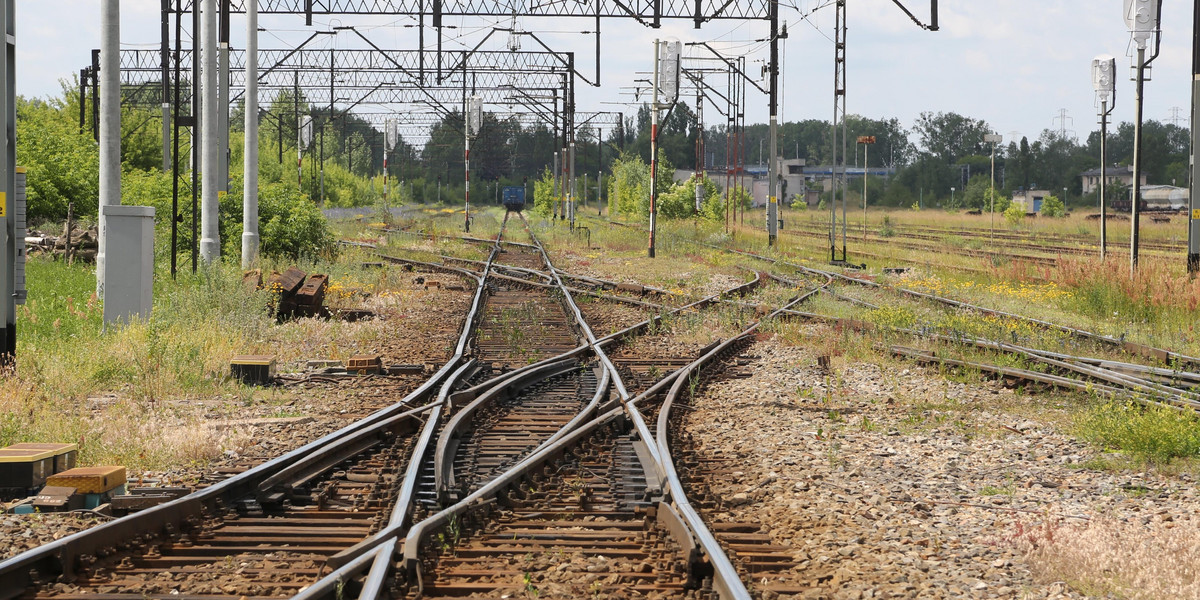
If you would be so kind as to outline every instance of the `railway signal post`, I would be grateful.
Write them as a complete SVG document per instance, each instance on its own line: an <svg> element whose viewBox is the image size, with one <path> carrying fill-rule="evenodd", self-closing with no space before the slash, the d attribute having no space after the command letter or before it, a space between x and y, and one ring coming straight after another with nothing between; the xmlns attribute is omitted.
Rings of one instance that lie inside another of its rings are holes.
<svg viewBox="0 0 1200 600"><path fill-rule="evenodd" d="M1100 218L1100 258L1102 262L1106 259L1107 232L1106 227L1107 157L1107 128L1108 118L1115 106L1115 58L1109 55L1100 55L1093 60L1093 84L1100 101L1100 158L1101 166L1099 188ZM1113 101L1109 103L1110 96Z"/></svg>
<svg viewBox="0 0 1200 600"><path fill-rule="evenodd" d="M1143 94L1146 69L1158 55L1161 38L1158 30L1161 13L1161 0L1124 0L1124 18L1131 32L1136 48L1135 66L1136 70L1135 119L1131 209L1131 243L1130 278L1134 276L1138 265L1140 204L1142 168L1142 148ZM1151 38L1155 38L1155 49L1153 54L1148 60L1145 54Z"/></svg>
<svg viewBox="0 0 1200 600"><path fill-rule="evenodd" d="M24 233L18 229L15 147L16 120L15 75L15 0L0 0L0 17L5 35L3 54L0 58L0 81L4 91L0 95L0 116L3 120L6 135L0 142L0 222L3 226L0 237L0 265L4 265L0 281L0 308L3 312L4 323L0 331L0 365L10 365L15 361L16 349L16 320L15 306L18 300L18 282L17 273Z"/></svg>

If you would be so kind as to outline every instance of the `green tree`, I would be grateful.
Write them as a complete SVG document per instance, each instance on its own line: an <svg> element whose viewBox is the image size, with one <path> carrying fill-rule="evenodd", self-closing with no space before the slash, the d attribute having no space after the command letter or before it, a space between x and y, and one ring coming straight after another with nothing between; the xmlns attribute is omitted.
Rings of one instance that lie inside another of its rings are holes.
<svg viewBox="0 0 1200 600"><path fill-rule="evenodd" d="M985 121L971 118L952 112L945 113L922 112L914 124L913 131L917 136L923 150L937 157L945 164L952 164L964 157L972 155L985 155L989 153L989 149L983 140L983 135L990 132L990 128Z"/></svg>
<svg viewBox="0 0 1200 600"><path fill-rule="evenodd" d="M50 219L58 221L66 216L68 203L74 203L77 215L96 216L98 208L98 186L99 152L89 130L80 134L78 124L67 115L69 103L60 98L47 101L17 97L17 155L19 164L27 168L27 188L28 218L33 222Z"/></svg>

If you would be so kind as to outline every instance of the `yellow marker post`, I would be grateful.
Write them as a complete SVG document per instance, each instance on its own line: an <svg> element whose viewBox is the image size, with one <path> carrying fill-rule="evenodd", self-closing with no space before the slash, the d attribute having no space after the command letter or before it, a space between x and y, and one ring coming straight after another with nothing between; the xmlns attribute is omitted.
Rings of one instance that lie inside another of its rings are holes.
<svg viewBox="0 0 1200 600"><path fill-rule="evenodd" d="M0 192L0 218L6 217L7 198L5 192Z"/></svg>

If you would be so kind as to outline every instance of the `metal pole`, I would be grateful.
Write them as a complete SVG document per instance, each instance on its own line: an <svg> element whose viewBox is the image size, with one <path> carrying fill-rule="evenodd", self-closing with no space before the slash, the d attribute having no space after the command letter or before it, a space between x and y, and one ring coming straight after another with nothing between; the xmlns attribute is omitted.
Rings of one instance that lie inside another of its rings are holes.
<svg viewBox="0 0 1200 600"><path fill-rule="evenodd" d="M302 191L302 161L304 144L303 143L303 127L300 121L299 108L299 88L298 84L299 78L299 70L294 71L294 88L293 86L294 113L297 135L297 175L298 189Z"/></svg>
<svg viewBox="0 0 1200 600"><path fill-rule="evenodd" d="M1200 271L1200 190L1197 185L1200 180L1200 167L1197 163L1195 155L1200 143L1200 86L1200 7L1194 4L1193 11L1194 22L1193 31L1193 58L1192 113L1191 126L1192 150L1191 181L1190 185L1187 270L1193 276Z"/></svg>
<svg viewBox="0 0 1200 600"><path fill-rule="evenodd" d="M199 203L200 183L199 176L205 139L202 130L202 122L201 115L204 102L202 95L208 88L203 85L201 73L202 54L201 41L201 7L193 2L191 35L193 40L192 63L192 93L191 162L191 231L190 244L192 273L196 273L199 262Z"/></svg>
<svg viewBox="0 0 1200 600"><path fill-rule="evenodd" d="M207 264L220 258L220 249L218 225L219 211L218 191L221 186L220 170L222 162L221 154L218 111L220 107L218 87L219 51L217 39L218 20L216 0L203 0L203 12L201 25L203 93L208 97L203 101L201 116L204 142L202 155L201 174L202 182L200 259Z"/></svg>
<svg viewBox="0 0 1200 600"><path fill-rule="evenodd" d="M867 180L869 144L864 144L864 156L863 189L863 211L864 215L863 228L863 240L865 244L867 238L868 220Z"/></svg>
<svg viewBox="0 0 1200 600"><path fill-rule="evenodd" d="M571 137L569 156L569 177L570 187L568 193L568 211L570 227L573 231L575 222L576 200L574 196L576 185L576 172L575 168L576 150L576 143L574 139L574 135L572 132Z"/></svg>
<svg viewBox="0 0 1200 600"><path fill-rule="evenodd" d="M465 210L465 218L464 231L469 233L470 229L470 205L469 201L470 185L470 127L469 122L470 116L468 113L471 109L468 107L464 114L465 119L464 136L465 140L464 153L464 174L465 188L464 192Z"/></svg>
<svg viewBox="0 0 1200 600"><path fill-rule="evenodd" d="M4 264L4 276L0 285L0 305L3 309L4 326L0 330L0 364L14 365L16 354L16 303L21 300L16 296L19 290L16 272L16 261L22 260L23 232L18 226L16 213L17 191L16 142L16 126L15 67L16 61L15 0L8 0L0 4L0 30L6 35L3 44L4 52L0 65L0 81L3 91L0 95L0 116L8 133L0 142L0 191L4 191L4 196L0 201L0 208L4 209L5 216L1 219L4 243L0 243L0 264ZM102 10L110 9L116 11L116 0L104 3ZM116 135L119 143L119 127ZM114 43L117 35L113 32Z"/></svg>
<svg viewBox="0 0 1200 600"><path fill-rule="evenodd" d="M558 215L559 179L559 150L555 150L553 162L552 187L552 195L551 199L552 209L552 220L556 219Z"/></svg>
<svg viewBox="0 0 1200 600"><path fill-rule="evenodd" d="M177 271L179 196L179 173L180 118L181 100L180 96L182 28L182 14L179 10L182 0L176 0L175 54L173 112L174 110L173 127L172 178L171 240L171 251L170 270L172 279L176 279Z"/></svg>
<svg viewBox="0 0 1200 600"><path fill-rule="evenodd" d="M169 6L170 0L161 0L161 76L162 96L161 100L162 122L162 169L164 173L171 171L171 103L169 99L171 91L170 64L170 49Z"/></svg>
<svg viewBox="0 0 1200 600"><path fill-rule="evenodd" d="M994 206L995 184L995 156L996 142L993 141L991 151L991 168L989 198L989 210L991 223L990 238L994 238L994 229L995 217Z"/></svg>
<svg viewBox="0 0 1200 600"><path fill-rule="evenodd" d="M257 257L259 248L258 192L259 152L258 85L258 11L257 0L246 1L247 32L245 78L245 115L243 215L242 256L242 269L248 269Z"/></svg>
<svg viewBox="0 0 1200 600"><path fill-rule="evenodd" d="M93 49L92 54L91 80L92 98L92 128L94 140L99 144L100 138L99 128L100 118L99 107L100 103L99 94L99 87L100 53L99 49Z"/></svg>
<svg viewBox="0 0 1200 600"><path fill-rule="evenodd" d="M841 101L844 96L845 91L842 78L845 58L845 46L843 36L843 12L845 8L845 0L837 0L835 6L835 43L834 116L832 126L831 196L830 201L830 231L829 235L830 251L830 261L836 260L836 237L837 217L836 212L839 183L839 168L838 121L840 115L844 118ZM844 150L841 157L844 163Z"/></svg>
<svg viewBox="0 0 1200 600"><path fill-rule="evenodd" d="M654 39L654 58L653 91L651 110L651 140L650 184L649 231L648 257L655 258L656 211L657 191L657 168L658 108L659 74L659 50L660 44L659 39Z"/></svg>
<svg viewBox="0 0 1200 600"><path fill-rule="evenodd" d="M779 48L778 15L778 0L771 0L770 9L769 117L768 198L766 214L768 239L768 246L775 246L778 233L778 210L779 172L776 158L778 153L778 74Z"/></svg>
<svg viewBox="0 0 1200 600"><path fill-rule="evenodd" d="M86 106L87 84L89 77L89 68L84 68L80 70L79 86L79 131L80 135L84 134L86 122Z"/></svg>
<svg viewBox="0 0 1200 600"><path fill-rule="evenodd" d="M1141 157L1143 108L1144 68L1145 64L1145 47L1139 47L1137 51L1137 65L1135 105L1135 129L1131 210L1131 241L1130 278L1136 273L1138 262L1140 213L1139 206L1141 186L1140 182L1141 172Z"/></svg>
<svg viewBox="0 0 1200 600"><path fill-rule="evenodd" d="M851 200L846 188L851 186L846 177L846 151L848 142L846 135L848 128L846 113L846 38L848 34L848 29L846 25L847 13L846 0L840 0L841 8L841 160L842 164L841 173L841 259L846 261L846 204Z"/></svg>
<svg viewBox="0 0 1200 600"><path fill-rule="evenodd" d="M1101 107L1100 160L1101 160L1099 192L1100 210L1100 257L1102 262L1107 259L1106 204L1107 182L1107 157L1106 153L1108 104L1106 100L1102 100ZM1189 234L1191 229L1189 225Z"/></svg>
<svg viewBox="0 0 1200 600"><path fill-rule="evenodd" d="M121 204L121 140L120 77L120 0L103 0L101 7L100 97L99 198L99 233L97 263L97 296L104 299L104 279L107 237L106 219L103 207Z"/></svg>
<svg viewBox="0 0 1200 600"><path fill-rule="evenodd" d="M218 152L219 160L217 183L219 191L228 192L229 179L230 143L229 102L230 68L229 57L229 22L230 0L220 0L220 6L218 32L219 38L217 101L216 114L218 120L217 129L219 148Z"/></svg>
<svg viewBox="0 0 1200 600"><path fill-rule="evenodd" d="M325 179L324 174L325 156L325 138L326 124L331 125L334 117L335 89L335 58L333 44L330 48L330 96L329 115L327 123L323 123L320 132L320 205L324 207L325 201Z"/></svg>

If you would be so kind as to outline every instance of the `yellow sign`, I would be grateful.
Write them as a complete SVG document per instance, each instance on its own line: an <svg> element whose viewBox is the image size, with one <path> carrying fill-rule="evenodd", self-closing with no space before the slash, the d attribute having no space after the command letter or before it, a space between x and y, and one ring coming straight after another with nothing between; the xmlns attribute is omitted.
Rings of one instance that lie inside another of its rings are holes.
<svg viewBox="0 0 1200 600"><path fill-rule="evenodd" d="M1200 220L1200 209L1193 209L1191 218L1194 220Z"/></svg>
<svg viewBox="0 0 1200 600"><path fill-rule="evenodd" d="M5 192L0 192L0 218L6 217L6 211L7 201Z"/></svg>
<svg viewBox="0 0 1200 600"><path fill-rule="evenodd" d="M773 204L777 203L777 197L773 196L770 196L769 201L772 205Z"/></svg>

